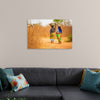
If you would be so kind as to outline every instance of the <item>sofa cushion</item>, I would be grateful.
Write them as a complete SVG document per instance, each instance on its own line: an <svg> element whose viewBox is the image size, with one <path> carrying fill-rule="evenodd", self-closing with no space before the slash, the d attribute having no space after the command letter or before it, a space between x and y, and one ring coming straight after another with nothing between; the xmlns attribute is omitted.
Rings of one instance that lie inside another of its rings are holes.
<svg viewBox="0 0 100 100"><path fill-rule="evenodd" d="M61 95L56 86L33 86L19 91L18 92L14 92L12 96L12 97L21 98L25 97L27 100L61 100ZM2 98L7 96L8 92L8 91L4 92L5 93L1 92L0 94L0 98L1 96Z"/></svg>
<svg viewBox="0 0 100 100"><path fill-rule="evenodd" d="M56 85L56 73L55 69L47 68L13 68L14 74L17 75L21 73L25 76L26 79L32 87L33 86L35 85L38 86L42 86L45 85L43 86L48 85L46 86L51 85Z"/></svg>
<svg viewBox="0 0 100 100"><path fill-rule="evenodd" d="M80 83L83 71L83 69L81 68L59 68L61 69L56 69L57 75L57 84L60 85L78 85Z"/></svg>
<svg viewBox="0 0 100 100"><path fill-rule="evenodd" d="M77 86L60 86L58 87L60 92L61 92L63 100L100 100L100 94L98 94L91 92L80 90L81 89Z"/></svg>

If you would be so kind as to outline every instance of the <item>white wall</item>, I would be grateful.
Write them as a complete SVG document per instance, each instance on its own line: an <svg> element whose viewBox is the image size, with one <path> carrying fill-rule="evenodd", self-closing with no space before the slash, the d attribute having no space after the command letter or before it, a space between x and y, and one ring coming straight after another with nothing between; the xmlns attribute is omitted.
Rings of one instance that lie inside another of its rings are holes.
<svg viewBox="0 0 100 100"><path fill-rule="evenodd" d="M99 67L100 69L100 0L0 0L0 67L14 67L18 66L18 67L22 66L37 67ZM58 50L58 49L53 50L49 50L31 49L32 50L27 49L27 19L31 19L29 18L35 18L44 19L51 18L49 19L56 18L71 18L73 21L73 48L71 49L66 49L62 50L62 49Z"/></svg>

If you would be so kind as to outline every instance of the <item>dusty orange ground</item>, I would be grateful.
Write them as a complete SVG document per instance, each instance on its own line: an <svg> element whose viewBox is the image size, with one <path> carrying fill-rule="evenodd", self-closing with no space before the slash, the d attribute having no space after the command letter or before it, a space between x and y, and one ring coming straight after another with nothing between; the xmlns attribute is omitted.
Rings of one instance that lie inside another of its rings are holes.
<svg viewBox="0 0 100 100"><path fill-rule="evenodd" d="M37 49L37 48L44 49L71 49L72 47L72 42L64 42L63 40L61 44L59 44L57 39L55 39L54 43L51 43L50 39L48 38L42 38L39 42L40 46L36 48L34 46L35 45L31 45L31 46L27 48L32 49Z"/></svg>
<svg viewBox="0 0 100 100"><path fill-rule="evenodd" d="M55 34L55 39L54 43L51 43L50 39L50 35L49 30L50 32L50 26L48 26L44 27L40 25L37 25L33 26L29 26L28 29L28 48L31 49L71 49L72 47L72 42L65 42L66 39L67 41L67 36L71 34L72 34L72 26L62 26L62 32L63 30L62 39L62 44L59 44L57 38L56 40L56 36Z"/></svg>

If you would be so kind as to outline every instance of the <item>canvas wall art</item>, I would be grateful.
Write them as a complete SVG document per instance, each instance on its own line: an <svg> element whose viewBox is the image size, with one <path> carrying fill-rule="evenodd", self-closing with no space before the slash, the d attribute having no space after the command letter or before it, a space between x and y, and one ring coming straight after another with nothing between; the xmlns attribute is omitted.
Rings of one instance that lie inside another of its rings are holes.
<svg viewBox="0 0 100 100"><path fill-rule="evenodd" d="M28 22L28 49L72 49L72 20L70 19L29 19Z"/></svg>

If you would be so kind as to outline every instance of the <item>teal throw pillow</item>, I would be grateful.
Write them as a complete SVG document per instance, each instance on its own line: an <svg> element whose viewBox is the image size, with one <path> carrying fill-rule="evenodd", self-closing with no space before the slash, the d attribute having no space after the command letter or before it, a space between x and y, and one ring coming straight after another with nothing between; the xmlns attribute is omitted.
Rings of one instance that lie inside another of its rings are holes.
<svg viewBox="0 0 100 100"><path fill-rule="evenodd" d="M0 81L0 91L3 91L1 80Z"/></svg>
<svg viewBox="0 0 100 100"><path fill-rule="evenodd" d="M85 75L81 86L80 89L87 90L93 92L100 93L100 72L95 72L88 69L86 69Z"/></svg>
<svg viewBox="0 0 100 100"><path fill-rule="evenodd" d="M0 69L0 78L2 85L3 90L7 90L9 86L9 83L7 79L7 75L1 67Z"/></svg>
<svg viewBox="0 0 100 100"><path fill-rule="evenodd" d="M14 73L12 68L6 68L8 69L3 69L6 74L9 75L14 76Z"/></svg>

